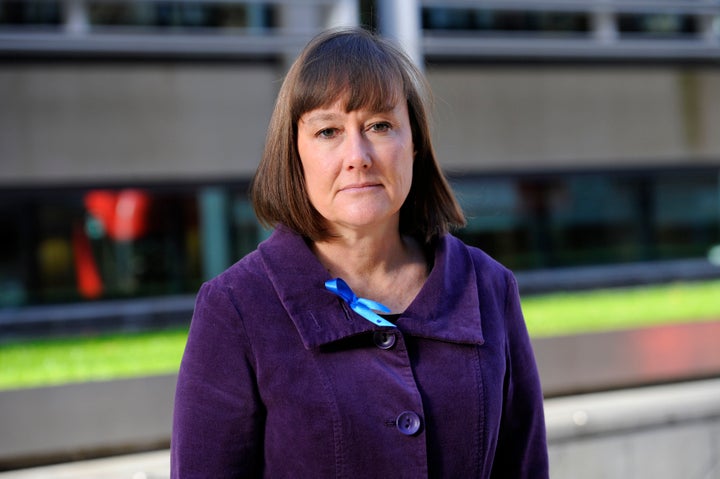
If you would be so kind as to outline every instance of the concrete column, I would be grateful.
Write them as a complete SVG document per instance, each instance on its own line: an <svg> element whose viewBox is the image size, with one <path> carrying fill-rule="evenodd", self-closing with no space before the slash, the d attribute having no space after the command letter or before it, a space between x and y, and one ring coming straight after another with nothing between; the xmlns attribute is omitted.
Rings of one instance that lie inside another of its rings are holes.
<svg viewBox="0 0 720 479"><path fill-rule="evenodd" d="M279 23L283 35L286 35L289 41L285 50L282 71L286 72L297 57L304 45L321 29L323 24L319 5L308 2L298 2L294 3L288 2L282 4L279 11Z"/></svg>
<svg viewBox="0 0 720 479"><path fill-rule="evenodd" d="M337 0L334 4L329 7L329 14L325 25L328 27L357 26L359 23L359 8L357 0Z"/></svg>
<svg viewBox="0 0 720 479"><path fill-rule="evenodd" d="M90 24L88 16L87 5L85 0L65 0L62 4L63 12L64 28L65 32L71 35L82 35L87 33L90 29Z"/></svg>
<svg viewBox="0 0 720 479"><path fill-rule="evenodd" d="M200 233L201 244L203 279L210 279L225 270L231 264L229 212L229 203L227 191L220 187L209 187L202 190L199 194Z"/></svg>
<svg viewBox="0 0 720 479"><path fill-rule="evenodd" d="M378 19L380 34L395 39L403 48L411 59L422 69L424 65L424 59L422 47L422 28L420 14L420 3L416 0L378 0Z"/></svg>
<svg viewBox="0 0 720 479"><path fill-rule="evenodd" d="M717 45L719 41L720 31L720 16L713 14L703 14L698 16L698 19L701 31L701 37L706 42L713 45Z"/></svg>
<svg viewBox="0 0 720 479"><path fill-rule="evenodd" d="M600 7L593 13L592 18L593 37L601 44L609 44L617 41L619 34L617 26L617 17L615 12L610 7L604 8Z"/></svg>

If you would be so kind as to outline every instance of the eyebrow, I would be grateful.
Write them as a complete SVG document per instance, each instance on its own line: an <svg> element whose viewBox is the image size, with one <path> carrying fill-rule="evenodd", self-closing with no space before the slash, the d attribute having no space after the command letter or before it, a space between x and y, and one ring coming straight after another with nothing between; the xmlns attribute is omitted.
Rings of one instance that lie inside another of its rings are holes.
<svg viewBox="0 0 720 479"><path fill-rule="evenodd" d="M334 113L327 113L320 112L316 113L312 113L308 115L302 115L299 120L304 123L314 123L330 121L337 119L338 115Z"/></svg>

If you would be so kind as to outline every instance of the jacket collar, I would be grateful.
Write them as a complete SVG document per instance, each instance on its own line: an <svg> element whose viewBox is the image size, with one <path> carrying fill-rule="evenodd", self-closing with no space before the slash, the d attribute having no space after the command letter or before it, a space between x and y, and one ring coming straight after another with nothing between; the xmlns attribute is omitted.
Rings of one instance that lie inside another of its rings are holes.
<svg viewBox="0 0 720 479"><path fill-rule="evenodd" d="M311 349L353 336L385 328L374 325L350 309L345 302L324 288L325 281L331 278L312 252L303 237L282 226L273 232L270 238L259 245L258 249L268 276L274 287L280 301L295 325L306 348ZM402 333L425 338L458 343L483 344L477 282L473 262L466 246L459 240L450 235L446 235L437 241L433 268L425 284L416 298L396 322Z"/></svg>

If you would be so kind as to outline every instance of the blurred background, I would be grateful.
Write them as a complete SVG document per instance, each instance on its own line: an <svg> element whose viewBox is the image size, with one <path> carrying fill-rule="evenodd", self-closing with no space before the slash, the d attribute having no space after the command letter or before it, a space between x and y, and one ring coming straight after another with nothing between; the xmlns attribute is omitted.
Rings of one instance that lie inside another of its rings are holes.
<svg viewBox="0 0 720 479"><path fill-rule="evenodd" d="M187 326L198 286L252 250L269 232L257 225L246 190L261 155L267 124L284 73L303 45L324 27L357 24L398 39L425 71L435 93L433 132L437 156L450 178L470 222L457 236L480 247L516 272L524 296L602 288L717 280L720 272L720 4L713 0L526 0L408 1L356 0L249 1L229 0L3 0L0 4L0 344L69 335L160 330ZM705 324L685 345L654 339L648 355L659 354L685 369L645 373L621 351L637 351L638 341L624 336L563 343L568 355L547 357L538 338L538 359L550 396L632 385L720 375L717 330ZM570 376L560 366L582 358L583 344L603 345L586 363L595 367L613 355L600 377L580 368ZM720 303L720 290L715 282L700 302Z"/></svg>
<svg viewBox="0 0 720 479"><path fill-rule="evenodd" d="M268 233L258 227L247 199L247 185L258 162L274 98L287 66L307 39L327 25L361 23L377 30L382 6L376 2L286 1L216 1L4 0L0 5L0 231L0 307L20 308L123 298L154 298L153 307L163 308L161 298L194 293L202 280L214 275L248 252ZM481 247L517 272L560 267L684 261L701 276L710 249L720 242L720 134L719 19L715 1L511 1L417 2L419 29L409 48L422 55L436 98L434 139L439 159L451 177L471 222L459 236Z"/></svg>

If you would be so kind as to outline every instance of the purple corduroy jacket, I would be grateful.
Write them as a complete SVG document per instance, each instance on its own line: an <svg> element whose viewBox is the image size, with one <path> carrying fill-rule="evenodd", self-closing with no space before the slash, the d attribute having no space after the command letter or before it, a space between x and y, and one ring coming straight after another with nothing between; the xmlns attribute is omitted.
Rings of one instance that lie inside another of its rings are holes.
<svg viewBox="0 0 720 479"><path fill-rule="evenodd" d="M536 365L521 311L516 283L511 273L478 249L470 247L448 234L436 242L433 267L423 288L407 310L396 320L397 328L376 326L351 310L346 303L323 286L330 277L301 237L281 226L252 253L200 288L177 384L171 450L172 478L264 477L269 478L548 478L548 464L542 397Z"/></svg>

